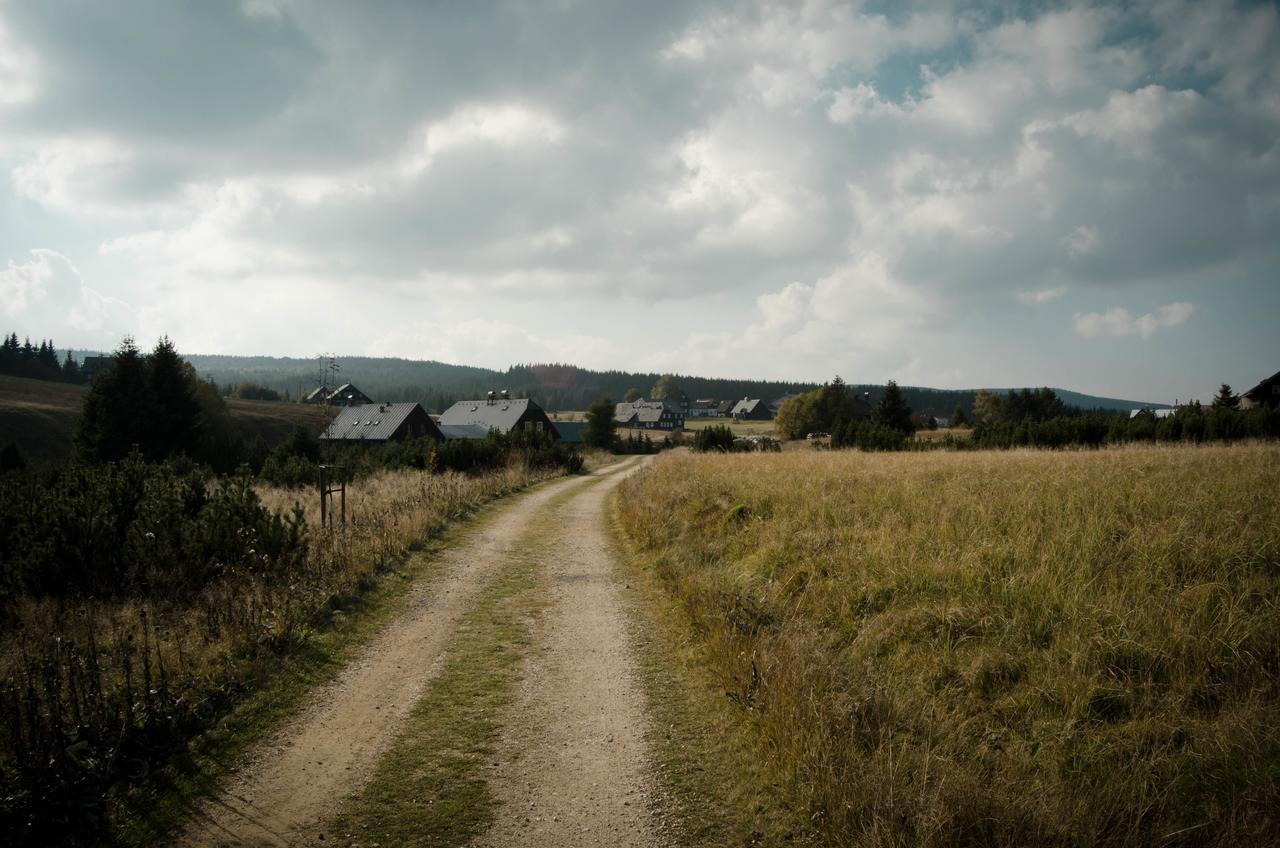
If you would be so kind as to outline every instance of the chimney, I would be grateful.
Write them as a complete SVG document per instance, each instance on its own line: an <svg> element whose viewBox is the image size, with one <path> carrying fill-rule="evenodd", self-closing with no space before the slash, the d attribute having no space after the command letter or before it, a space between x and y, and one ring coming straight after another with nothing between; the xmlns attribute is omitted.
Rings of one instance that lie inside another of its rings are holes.
<svg viewBox="0 0 1280 848"><path fill-rule="evenodd" d="M505 401L509 399L509 394L508 390L501 390L501 398Z"/></svg>
<svg viewBox="0 0 1280 848"><path fill-rule="evenodd" d="M491 390L487 392L487 403L491 406L494 402L495 398L495 392Z"/></svg>

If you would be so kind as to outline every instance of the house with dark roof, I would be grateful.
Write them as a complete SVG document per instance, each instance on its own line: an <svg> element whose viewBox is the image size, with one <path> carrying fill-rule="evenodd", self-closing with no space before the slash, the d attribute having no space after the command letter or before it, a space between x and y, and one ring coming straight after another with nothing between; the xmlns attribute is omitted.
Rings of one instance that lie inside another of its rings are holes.
<svg viewBox="0 0 1280 848"><path fill-rule="evenodd" d="M726 400L719 403L715 411L715 416L720 417L728 417L732 415L733 410L737 403L735 400Z"/></svg>
<svg viewBox="0 0 1280 848"><path fill-rule="evenodd" d="M322 386L316 388L302 398L304 403L319 404L347 407L372 404L373 400L351 383L346 383L332 390Z"/></svg>
<svg viewBox="0 0 1280 848"><path fill-rule="evenodd" d="M333 444L374 444L405 440L425 436L441 440L443 436L433 420L418 403L386 403L382 404L367 404L343 408L320 436L321 441Z"/></svg>
<svg viewBox="0 0 1280 848"><path fill-rule="evenodd" d="M773 415L767 404L761 399L744 398L735 404L730 415L736 420L758 420L765 421L772 420Z"/></svg>
<svg viewBox="0 0 1280 848"><path fill-rule="evenodd" d="M710 417L715 415L719 405L718 400L707 398L694 400L690 405L688 412L688 417Z"/></svg>
<svg viewBox="0 0 1280 848"><path fill-rule="evenodd" d="M505 392L499 394L491 391L485 399L460 401L452 406L439 416L438 423L446 438L484 438L491 429L505 434L515 430L529 430L550 435L553 440L559 439L559 435L550 419L538 404L527 398L509 398Z"/></svg>
<svg viewBox="0 0 1280 848"><path fill-rule="evenodd" d="M631 402L621 402L616 404L614 418L619 427L637 429L684 430L684 414L675 402L663 400L646 400L642 398Z"/></svg>
<svg viewBox="0 0 1280 848"><path fill-rule="evenodd" d="M775 417L783 403L796 397L798 397L798 393L787 393L776 399L769 404L769 406Z"/></svg>
<svg viewBox="0 0 1280 848"><path fill-rule="evenodd" d="M1280 371L1240 395L1240 408L1247 409L1262 407L1270 407L1280 405Z"/></svg>

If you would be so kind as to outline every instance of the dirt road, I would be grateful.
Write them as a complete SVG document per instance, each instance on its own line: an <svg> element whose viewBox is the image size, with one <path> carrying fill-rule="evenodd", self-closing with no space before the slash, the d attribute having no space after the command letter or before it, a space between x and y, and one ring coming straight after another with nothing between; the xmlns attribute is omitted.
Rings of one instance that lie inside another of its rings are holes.
<svg viewBox="0 0 1280 848"><path fill-rule="evenodd" d="M446 552L439 575L416 588L409 608L387 627L335 681L316 692L302 713L250 759L218 795L199 805L180 842L190 846L296 845L305 843L343 798L359 790L444 658L456 627L517 548L524 529L553 505L564 516L547 565L555 582L555 605L547 619L545 655L529 662L518 709L503 744L505 768L495 770L494 789L502 803L495 828L484 838L487 845L654 844L654 830L647 818L640 695L631 680L625 633L604 537L602 507L605 492L640 463L631 459L590 476L562 480L515 499L463 544ZM559 498L577 488L581 495Z"/></svg>
<svg viewBox="0 0 1280 848"><path fill-rule="evenodd" d="M500 803L495 824L477 844L486 848L593 845L621 848L661 845L660 830L652 810L653 790L649 780L642 693L635 679L621 594L628 588L616 579L603 523L604 497L624 476L616 475L608 482L597 484L560 506L554 520L560 530L548 562L553 598L538 635L543 649L526 661L520 695L509 715L492 782Z"/></svg>

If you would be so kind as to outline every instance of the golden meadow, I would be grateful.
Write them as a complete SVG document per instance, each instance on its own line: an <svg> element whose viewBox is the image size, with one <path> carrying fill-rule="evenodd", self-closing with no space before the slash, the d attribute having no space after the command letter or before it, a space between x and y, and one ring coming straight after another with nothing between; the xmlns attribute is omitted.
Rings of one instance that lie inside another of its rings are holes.
<svg viewBox="0 0 1280 848"><path fill-rule="evenodd" d="M811 826L833 845L1276 845L1280 824L1280 446L1259 444L1228 447L1130 447L1091 451L874 454L818 451L777 454L671 456L624 484L618 500L623 535L639 559L681 603L705 667L727 694L722 704L745 721Z"/></svg>

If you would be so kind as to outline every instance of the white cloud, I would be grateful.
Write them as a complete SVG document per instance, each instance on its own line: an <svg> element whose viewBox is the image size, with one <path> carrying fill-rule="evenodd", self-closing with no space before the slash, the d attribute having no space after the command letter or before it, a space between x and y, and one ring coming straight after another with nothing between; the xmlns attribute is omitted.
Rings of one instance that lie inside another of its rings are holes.
<svg viewBox="0 0 1280 848"><path fill-rule="evenodd" d="M1025 290L1016 292L1016 298L1021 304L1033 306L1043 304L1058 298L1067 292L1067 286L1056 286L1056 287L1027 291Z"/></svg>
<svg viewBox="0 0 1280 848"><path fill-rule="evenodd" d="M8 31L4 19L0 16L0 108L24 104L34 99L38 91L36 59L30 51L22 48Z"/></svg>
<svg viewBox="0 0 1280 848"><path fill-rule="evenodd" d="M1097 252L1101 244L1101 234L1096 228L1085 225L1077 226L1068 236L1062 240L1062 244L1068 256L1075 258L1089 255Z"/></svg>
<svg viewBox="0 0 1280 848"><path fill-rule="evenodd" d="M406 173L417 174L429 167L436 158L451 151L483 146L512 150L524 148L560 144L568 134L568 128L547 110L520 103L478 103L457 109L446 118L428 123L421 133L420 147L410 153L403 167Z"/></svg>
<svg viewBox="0 0 1280 848"><path fill-rule="evenodd" d="M859 82L855 87L844 86L833 93L831 103L826 113L833 123L845 125L853 123L857 118L865 116L901 116L905 110L897 103L883 99L871 83Z"/></svg>
<svg viewBox="0 0 1280 848"><path fill-rule="evenodd" d="M132 330L131 312L127 304L84 285L79 270L66 256L49 249L32 249L28 262L18 263L10 259L6 268L0 271L0 310L25 333L65 339L68 332L82 340L109 338Z"/></svg>
<svg viewBox="0 0 1280 848"><path fill-rule="evenodd" d="M1137 336L1146 339L1162 328L1174 327L1185 323L1195 311L1195 305L1188 302L1177 302L1162 306L1154 311L1135 317L1125 308L1116 307L1101 313L1075 314L1074 323L1076 332L1086 337L1109 336Z"/></svg>
<svg viewBox="0 0 1280 848"><path fill-rule="evenodd" d="M41 144L31 157L13 169L11 176L17 193L48 207L72 213L95 214L114 211L120 206L111 196L121 177L127 174L134 161L133 153L119 142L105 136L55 138Z"/></svg>

